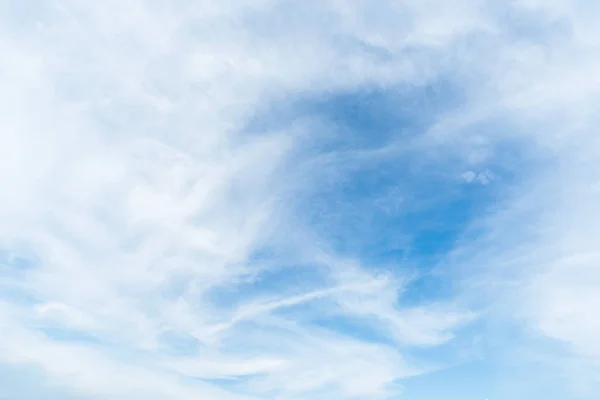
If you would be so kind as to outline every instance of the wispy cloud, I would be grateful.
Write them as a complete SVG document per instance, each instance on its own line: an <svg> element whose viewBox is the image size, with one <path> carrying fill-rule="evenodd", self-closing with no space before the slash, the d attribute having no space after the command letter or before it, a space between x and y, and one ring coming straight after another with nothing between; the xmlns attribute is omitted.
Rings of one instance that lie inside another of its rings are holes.
<svg viewBox="0 0 600 400"><path fill-rule="evenodd" d="M64 1L52 4L9 1L0 11L1 88L0 205L0 363L10 367L39 369L53 385L87 398L219 399L390 398L402 392L402 380L462 361L471 337L493 336L486 323L516 326L520 343L540 344L542 337L568 347L551 354L570 363L562 370L590 389L600 356L597 340L600 327L592 318L598 299L597 202L599 140L595 132L599 43L593 2L391 1L376 5L365 1L278 2L266 1L143 1L87 3Z"/></svg>

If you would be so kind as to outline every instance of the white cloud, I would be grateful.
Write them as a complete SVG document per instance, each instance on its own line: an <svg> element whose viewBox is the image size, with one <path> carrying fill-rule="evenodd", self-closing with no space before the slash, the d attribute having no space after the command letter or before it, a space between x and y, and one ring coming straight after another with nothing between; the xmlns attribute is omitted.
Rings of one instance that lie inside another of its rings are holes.
<svg viewBox="0 0 600 400"><path fill-rule="evenodd" d="M264 102L292 93L424 80L436 73L434 67L422 69L427 57L382 59L359 46L383 47L396 41L387 35L396 31L393 19L383 32L374 31L363 11L382 13L370 5L333 2L286 9L272 2L226 4L222 2L179 3L134 1L87 4L67 1L30 10L21 9L16 2L2 12L1 73L3 111L0 184L6 189L0 204L0 248L9 255L18 252L17 244L35 258L18 272L10 261L2 269L1 334L0 363L39 367L55 385L106 398L247 398L275 393L280 398L386 396L397 391L396 380L423 371L423 366L407 364L397 350L388 345L363 341L348 332L320 329L307 321L277 311L319 301L334 314L359 319L366 317L394 341L434 346L450 340L452 330L465 321L458 310L441 311L424 306L410 311L396 308L396 282L380 280L358 264L346 267L334 255L324 263L305 245L293 250L321 270L323 287L298 287L299 294L271 289L258 299L248 295L236 309L219 305L210 296L225 287L238 285L261 274L261 267L252 254L290 230L307 228L289 225L282 216L290 212L286 160L300 139L294 129L249 136L239 134L249 116ZM439 26L424 15L417 24L427 33L402 34L406 43L431 42L440 47L466 27ZM167 331L194 344L187 355L172 355ZM234 386L209 383L212 378L234 379Z"/></svg>
<svg viewBox="0 0 600 400"><path fill-rule="evenodd" d="M590 15L598 15L597 7L589 2L552 2L520 2L534 10L539 24L546 29L554 25L560 33L539 37L525 48L507 43L497 49L500 58L508 57L509 64L491 65L492 81L497 83L498 95L489 109L516 123L512 132L490 139L490 146L507 138L526 148L530 164L524 169L517 168L520 176L503 205L486 220L487 234L457 250L461 264L467 265L468 281L483 289L470 294L478 301L483 297L493 300L491 306L505 322L512 321L525 328L530 345L546 353L548 348L535 342L541 337L555 340L556 367L566 372L569 378L598 393L598 348L596 339L600 333L594 317L600 300L597 295L600 273L597 247L599 205L597 188L600 178L596 160L600 157L597 130L598 114L595 105L600 89L597 78L600 65L597 39L600 33L590 22ZM481 121L491 117L487 111L478 117Z"/></svg>
<svg viewBox="0 0 600 400"><path fill-rule="evenodd" d="M487 185L494 178L494 174L488 170L476 173L476 172L469 170L461 174L461 178L467 183L478 183L483 185Z"/></svg>
<svg viewBox="0 0 600 400"><path fill-rule="evenodd" d="M310 4L248 1L154 2L141 1L88 3L70 1L24 10L14 1L1 11L0 76L2 120L0 127L0 250L14 256L0 268L0 363L40 367L55 384L105 398L151 398L160 399L276 397L280 399L387 397L399 393L398 379L429 371L429 359L409 361L399 349L447 344L477 314L452 304L426 302L409 308L397 304L405 284L400 277L382 278L365 267L369 260L350 261L324 249L295 215L294 186L314 181L323 170L292 183L296 153L311 137L302 121L292 128L244 135L244 125L260 106L298 94L420 84L446 75L459 82L467 96L464 107L431 122L433 128L415 142L414 151L443 149L465 181L487 184L499 174L493 165L496 144L510 142L534 159L498 211L486 220L489 234L458 250L457 264L486 266L468 276L482 279L486 298L507 305L492 307L491 318L501 317L570 346L572 359L598 366L600 326L592 318L599 303L598 247L598 136L596 132L599 63L595 11L589 1L518 2L513 5L475 1L352 2L335 0ZM256 295L240 292L241 301L226 307L213 297L226 289L239 289L268 270L255 255L268 246L281 246L287 253L274 260L292 273L295 258L317 271L319 283L300 285L292 292L282 287L268 288ZM324 313L370 325L386 342L371 341L339 328L316 328L311 303ZM502 12L522 16L550 36L518 38ZM186 355L173 355L167 331L194 344ZM480 128L494 118L510 121L509 129L482 132ZM13 262L18 252L33 265L17 267ZM403 205L394 201L380 206L393 211ZM483 298L471 287L465 297ZM214 378L229 379L227 384L213 383ZM72 339L58 338L60 330Z"/></svg>

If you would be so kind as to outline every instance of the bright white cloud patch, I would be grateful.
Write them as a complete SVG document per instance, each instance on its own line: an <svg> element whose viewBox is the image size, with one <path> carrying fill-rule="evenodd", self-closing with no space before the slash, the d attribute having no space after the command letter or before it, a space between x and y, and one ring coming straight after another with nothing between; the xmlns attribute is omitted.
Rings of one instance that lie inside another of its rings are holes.
<svg viewBox="0 0 600 400"><path fill-rule="evenodd" d="M496 337L486 326L514 326L520 344L541 349L573 383L591 393L600 386L600 325L594 318L599 299L600 139L596 131L600 88L600 32L596 27L599 8L590 1L503 2L461 1L318 1L133 1L6 2L0 8L0 187L0 364L11 370L39 372L53 389L84 398L138 399L324 399L397 398L406 379L467 361L483 337ZM499 352L506 352L515 341L502 338Z"/></svg>

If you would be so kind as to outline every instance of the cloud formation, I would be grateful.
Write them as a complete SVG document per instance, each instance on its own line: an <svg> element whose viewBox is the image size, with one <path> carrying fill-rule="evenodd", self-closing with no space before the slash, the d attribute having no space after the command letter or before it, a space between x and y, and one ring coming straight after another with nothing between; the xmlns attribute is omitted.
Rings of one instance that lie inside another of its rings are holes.
<svg viewBox="0 0 600 400"><path fill-rule="evenodd" d="M83 398L138 399L321 399L396 398L408 379L470 360L465 354L483 352L484 358L526 346L549 362L547 374L559 372L584 395L598 388L600 325L592 318L599 303L598 198L600 138L596 133L600 33L595 26L599 8L590 1L388 1L380 4L364 1L143 1L83 3L68 0L56 3L8 1L1 10L0 121L0 320L0 363L10 369L39 372L57 390ZM488 327L499 325L512 328L510 337ZM532 361L515 354L522 366Z"/></svg>

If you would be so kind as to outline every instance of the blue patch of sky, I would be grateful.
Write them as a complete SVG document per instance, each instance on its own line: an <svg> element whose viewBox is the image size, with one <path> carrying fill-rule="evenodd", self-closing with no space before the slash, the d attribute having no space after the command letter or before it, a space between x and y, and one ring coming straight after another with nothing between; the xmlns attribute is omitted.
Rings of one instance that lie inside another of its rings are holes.
<svg viewBox="0 0 600 400"><path fill-rule="evenodd" d="M352 90L322 91L288 94L263 104L247 119L246 124L241 132L244 136L289 128L295 122L303 120L320 120L328 130L310 131L311 151L326 152L330 151L338 153L345 150L377 148L399 138L403 134L409 137L417 131L422 131L431 121L432 115L460 106L464 100L463 95L448 76L442 76L432 84L420 85L401 85L390 87L367 85Z"/></svg>
<svg viewBox="0 0 600 400"><path fill-rule="evenodd" d="M267 131L283 130L304 119L319 122L308 126L310 138L293 161L300 166L317 158L331 155L334 162L325 164L318 174L316 182L298 196L298 213L307 225L338 254L358 258L370 265L406 269L415 268L425 272L449 251L465 227L490 204L497 194L494 185L466 184L460 178L465 162L450 156L440 156L432 149L409 150L420 136L442 116L460 107L466 99L449 77L444 77L427 85L384 88L365 87L360 90L302 94L264 106L248 120L244 133L250 135ZM501 158L517 158L514 145L504 149L499 144L493 150L499 152L487 167L491 167L496 178L511 178L511 169L502 170ZM295 281L286 272L279 278L266 277L251 283L259 291L267 286ZM442 281L425 275L416 281L415 288L441 291ZM489 125L469 129L500 129L507 124L488 122ZM376 155L377 150L396 148L392 152Z"/></svg>
<svg viewBox="0 0 600 400"><path fill-rule="evenodd" d="M417 139L442 117L455 111L469 100L448 75L423 85L388 87L364 87L358 90L299 94L264 105L247 122L242 134L251 135L272 131L282 131L302 121L311 121L306 142L292 160L292 177L296 169L302 172L304 166L323 156L334 160L321 165L314 182L297 195L298 214L317 236L338 254L360 259L364 264L379 268L416 272L416 278L403 294L401 300L405 305L440 298L453 293L452 282L431 272L464 236L464 232L493 206L498 206L510 193L511 187L519 182L522 169L541 165L536 155L524 152L529 146L519 142L518 135L495 135L494 132L519 129L499 114L463 128L456 143L434 147L419 147ZM227 301L248 293L260 293L289 284L301 286L302 281L293 275L306 272L300 269L266 274L242 287L232 287L232 292L221 295ZM476 138L474 148L490 154L484 161L470 165L463 150L474 144L468 142L479 130L492 139L478 146ZM460 175L467 171L490 175L488 185L476 180L468 184ZM496 136L504 141L494 141Z"/></svg>
<svg viewBox="0 0 600 400"><path fill-rule="evenodd" d="M487 363L478 361L448 368L444 368L435 372L402 380L402 384L404 387L403 397L410 399L435 400L441 399L456 400L484 400L488 398L493 398L490 388L494 377L493 371ZM468 382L465 381L465 376L468 376Z"/></svg>
<svg viewBox="0 0 600 400"><path fill-rule="evenodd" d="M572 392L568 394L568 386L557 376L552 379L548 379L549 373L543 365L530 363L526 367L512 360L507 360L505 355L487 353L485 357L478 357L445 365L441 364L438 371L402 380L405 397L423 400L437 400L441 398L452 400L518 399L519 400L544 398L549 400L570 399L583 399L589 397L579 396ZM436 353L444 350L436 347ZM419 360L424 359L420 354Z"/></svg>
<svg viewBox="0 0 600 400"><path fill-rule="evenodd" d="M390 156L367 158L345 170L344 161L331 167L344 170L339 180L333 184L319 186L305 199L302 206L310 225L316 229L321 237L327 237L337 252L370 260L375 263L400 261L410 253L431 255L445 249L462 224L469 218L469 211L476 202L474 196L465 196L465 188L447 175L441 165L432 165L422 153L409 151ZM334 140L328 140L319 152L339 153L383 148L390 145L408 146L443 112L460 104L460 93L446 80L431 85L408 89L404 88L331 94L312 100L303 108L334 128L337 133Z"/></svg>

